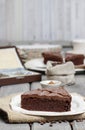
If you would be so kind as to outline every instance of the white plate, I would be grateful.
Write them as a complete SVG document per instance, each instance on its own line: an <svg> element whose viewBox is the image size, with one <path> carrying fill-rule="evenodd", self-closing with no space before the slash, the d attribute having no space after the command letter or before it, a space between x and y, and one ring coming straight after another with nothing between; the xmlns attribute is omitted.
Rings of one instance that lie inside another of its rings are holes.
<svg viewBox="0 0 85 130"><path fill-rule="evenodd" d="M30 60L25 63L25 67L28 69L30 69L38 71L45 72L46 68L46 66L43 62L43 58L38 58Z"/></svg>
<svg viewBox="0 0 85 130"><path fill-rule="evenodd" d="M72 98L71 107L71 111L65 112L53 112L39 111L32 111L23 109L20 107L21 99L21 95L16 95L18 96L13 97L10 103L11 108L14 112L15 111L25 114L33 115L46 116L65 116L74 115L81 114L85 112L85 103L83 99L84 98L79 95L75 94L71 94Z"/></svg>
<svg viewBox="0 0 85 130"><path fill-rule="evenodd" d="M35 58L37 59L33 59L28 61L24 64L27 69L29 69L37 71L45 72L46 70L46 66L43 62L43 58ZM85 66L84 64L84 68L82 64L81 68L78 68L78 65L77 68L74 70L77 72L85 72L85 68L84 70Z"/></svg>

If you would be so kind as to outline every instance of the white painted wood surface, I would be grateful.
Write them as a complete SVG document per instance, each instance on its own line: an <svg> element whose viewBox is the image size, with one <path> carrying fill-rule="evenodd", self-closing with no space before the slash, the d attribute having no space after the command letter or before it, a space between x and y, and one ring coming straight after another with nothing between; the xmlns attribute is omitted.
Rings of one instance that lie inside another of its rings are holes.
<svg viewBox="0 0 85 130"><path fill-rule="evenodd" d="M33 41L31 40L38 41L46 41L67 40L72 41L70 40L81 38L79 39L84 39L85 37L85 0L0 0L0 42L1 40L10 41Z"/></svg>

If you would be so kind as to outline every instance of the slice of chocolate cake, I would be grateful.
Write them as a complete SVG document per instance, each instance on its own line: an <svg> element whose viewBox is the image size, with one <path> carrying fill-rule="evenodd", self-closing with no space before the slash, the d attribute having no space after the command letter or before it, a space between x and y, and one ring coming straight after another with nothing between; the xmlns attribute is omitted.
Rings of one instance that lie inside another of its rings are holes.
<svg viewBox="0 0 85 130"><path fill-rule="evenodd" d="M65 58L65 62L72 61L74 65L80 65L84 64L84 55L82 54L78 54L66 53Z"/></svg>
<svg viewBox="0 0 85 130"><path fill-rule="evenodd" d="M42 52L42 55L44 59L44 64L48 63L46 62L49 61L55 61L59 63L63 63L63 58L60 52Z"/></svg>
<svg viewBox="0 0 85 130"><path fill-rule="evenodd" d="M21 95L21 108L29 110L38 111L43 111L58 112L65 112L70 111L71 107L71 96L63 87L59 87L55 89L50 88L42 89L38 89L30 91L27 92Z"/></svg>

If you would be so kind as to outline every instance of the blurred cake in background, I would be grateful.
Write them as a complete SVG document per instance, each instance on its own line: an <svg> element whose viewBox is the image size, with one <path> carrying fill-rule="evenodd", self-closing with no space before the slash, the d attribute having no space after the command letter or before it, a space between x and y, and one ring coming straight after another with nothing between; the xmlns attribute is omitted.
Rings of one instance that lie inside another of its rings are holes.
<svg viewBox="0 0 85 130"><path fill-rule="evenodd" d="M35 44L23 45L18 45L17 47L19 51L21 57L24 62L29 61L27 60L38 58L42 58L42 52L46 51L55 52L56 51L57 52L61 52L62 48L62 46L61 45L51 44L45 43L47 44L43 43L45 44L37 44L39 43Z"/></svg>
<svg viewBox="0 0 85 130"><path fill-rule="evenodd" d="M47 64L48 61L55 61L59 64L63 63L63 58L60 52L58 51L53 52L49 51L45 52L46 51L42 52L42 55L44 60L44 64Z"/></svg>
<svg viewBox="0 0 85 130"><path fill-rule="evenodd" d="M82 54L78 54L66 53L65 58L65 62L72 61L74 65L80 65L84 64L84 55Z"/></svg>

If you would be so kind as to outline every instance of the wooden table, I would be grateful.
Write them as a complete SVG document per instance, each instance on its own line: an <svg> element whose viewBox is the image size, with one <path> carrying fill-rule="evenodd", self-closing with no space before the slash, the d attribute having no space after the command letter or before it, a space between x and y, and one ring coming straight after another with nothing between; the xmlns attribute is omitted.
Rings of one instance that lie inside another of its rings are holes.
<svg viewBox="0 0 85 130"><path fill-rule="evenodd" d="M79 121L74 120L71 122L66 121L62 122L61 121L53 123L54 124L48 123L43 124L43 125L38 123L34 123L29 125L28 123L22 124L9 124L5 123L0 117L0 130L48 130L46 129L53 130L85 130L85 120L82 121L80 120L81 121L77 120ZM29 84L16 84L18 85L14 85L4 86L0 87L0 97L2 97L13 93L22 92L29 90L29 86L30 88ZM85 74L81 74L83 75L77 75L75 76L76 80L76 84L72 86L66 86L67 90L70 92L76 92L82 94L84 97L85 95ZM39 82L33 82L31 88L31 89L40 88L40 86ZM46 77L44 76L42 76L42 79L46 79Z"/></svg>

